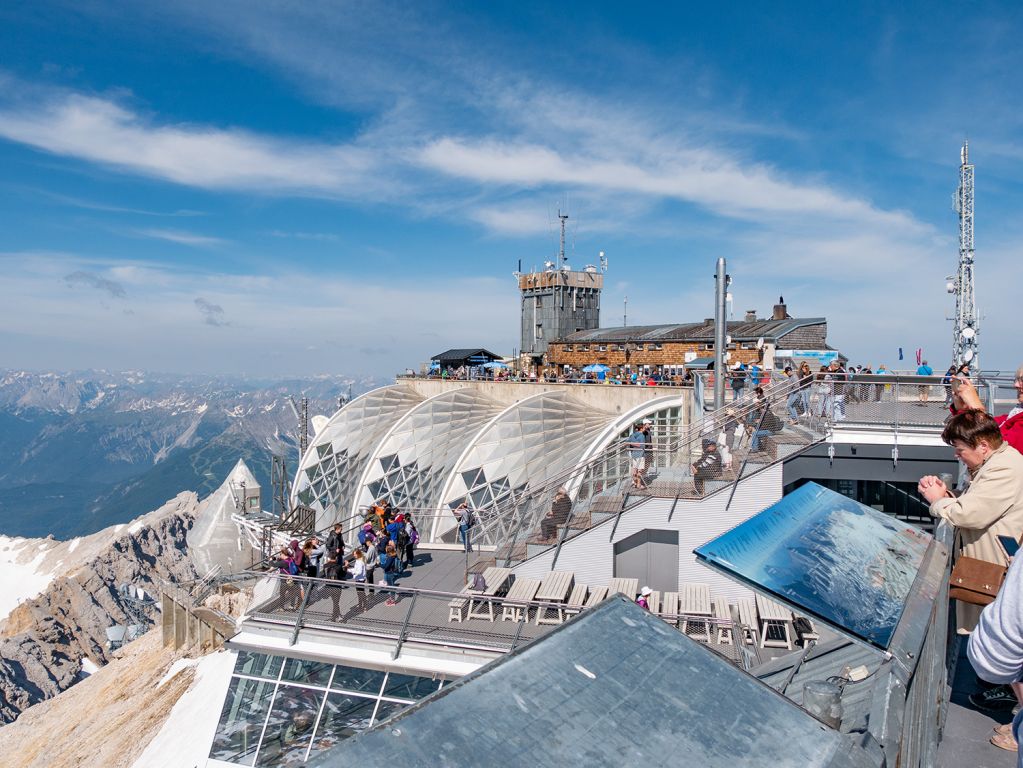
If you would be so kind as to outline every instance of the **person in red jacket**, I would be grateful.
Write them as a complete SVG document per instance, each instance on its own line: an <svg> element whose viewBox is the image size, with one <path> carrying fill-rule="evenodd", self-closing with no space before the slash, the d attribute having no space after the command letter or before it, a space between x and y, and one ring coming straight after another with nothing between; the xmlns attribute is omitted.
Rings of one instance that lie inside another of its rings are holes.
<svg viewBox="0 0 1023 768"><path fill-rule="evenodd" d="M1023 365L1017 369L1014 381L1014 387L1017 392L1017 403L1008 414L994 417L1001 431L1004 440L1023 454ZM955 379L961 383L955 386L953 397L952 409L953 414L965 409L976 409L984 411L984 406L973 384L966 377Z"/></svg>

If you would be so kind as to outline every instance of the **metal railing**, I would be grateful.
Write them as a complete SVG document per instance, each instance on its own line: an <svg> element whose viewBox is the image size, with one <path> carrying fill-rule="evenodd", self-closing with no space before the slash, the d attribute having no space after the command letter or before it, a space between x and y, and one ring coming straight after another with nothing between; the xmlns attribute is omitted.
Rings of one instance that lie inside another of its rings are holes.
<svg viewBox="0 0 1023 768"><path fill-rule="evenodd" d="M791 396L806 390L810 382L791 380L774 384L762 399L752 396L730 404L672 436L661 436L661 445L643 449L643 466L638 478L633 477L628 439L616 443L597 456L551 478L539 486L514 495L506 503L476 512L485 524L481 532L496 549L496 561L510 565L556 547L558 552L567 540L611 518L616 519L649 496L697 499L713 494L822 439L828 432L830 420L808 408L795 425L787 422L785 406ZM702 455L707 439L722 443L722 471L705 477L694 474L692 464ZM552 508L552 501L558 488L565 487L573 503L566 519L560 519ZM771 432L762 428L768 411L774 416Z"/></svg>
<svg viewBox="0 0 1023 768"><path fill-rule="evenodd" d="M504 595L489 596L310 578L268 573L254 591L254 601L247 611L248 617L288 627L293 645L303 628L322 629L377 638L392 643L392 658L398 658L404 645L410 642L500 653L510 652L520 645L540 637L585 608L568 609L566 603L535 600L513 600ZM703 643L740 667L749 661L735 642L743 637L742 627L733 625L731 620L702 615L658 613L669 625Z"/></svg>
<svg viewBox="0 0 1023 768"><path fill-rule="evenodd" d="M828 438L837 429L869 429L892 433L895 447L904 433L938 433L949 415L952 388L938 377L820 373L802 380L780 379L767 388L763 399L748 395L713 412L674 435L660 435L660 446L645 448L641 487L633 487L628 443L620 440L595 457L515 494L503 503L474 511L483 525L474 531L474 537L496 548L496 561L509 566L554 548L553 568L564 542L614 517L613 529L621 516L650 496L673 498L672 515L679 500L704 498L729 486L733 495L740 481ZM707 477L694 476L691 465L701 455L703 443L710 438L728 444L722 473ZM552 512L552 501L558 488L565 487L572 501L571 510L563 520ZM772 430L765 429L769 411L773 416Z"/></svg>

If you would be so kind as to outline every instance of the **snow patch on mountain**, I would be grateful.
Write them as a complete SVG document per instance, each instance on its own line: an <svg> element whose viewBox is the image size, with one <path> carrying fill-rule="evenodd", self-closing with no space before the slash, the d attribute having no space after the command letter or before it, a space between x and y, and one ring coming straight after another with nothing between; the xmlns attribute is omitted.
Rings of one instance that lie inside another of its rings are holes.
<svg viewBox="0 0 1023 768"><path fill-rule="evenodd" d="M190 688L180 696L160 730L135 762L133 768L178 768L182 766L203 765L208 756L209 745L213 740L221 712L221 707L237 654L231 651L221 651L193 660L183 660L184 664L174 664L160 685L183 669L194 665L195 677ZM183 733L189 736L185 739L181 738Z"/></svg>
<svg viewBox="0 0 1023 768"><path fill-rule="evenodd" d="M53 580L59 560L50 557L50 551L61 543L53 540L39 541L35 539L14 538L0 535L0 621L6 618L12 610L24 601L35 597L42 593Z"/></svg>

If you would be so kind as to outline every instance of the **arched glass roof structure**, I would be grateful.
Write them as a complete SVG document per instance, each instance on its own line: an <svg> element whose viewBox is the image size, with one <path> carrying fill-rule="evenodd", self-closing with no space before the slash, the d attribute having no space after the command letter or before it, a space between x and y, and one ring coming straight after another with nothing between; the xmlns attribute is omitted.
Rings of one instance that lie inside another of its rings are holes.
<svg viewBox="0 0 1023 768"><path fill-rule="evenodd" d="M406 385L393 385L374 390L357 398L334 414L323 429L317 433L303 457L293 486L292 504L303 504L316 511L316 529L322 529L344 517L354 497L358 481L381 439L394 424L413 408L424 400L423 396Z"/></svg>
<svg viewBox="0 0 1023 768"><path fill-rule="evenodd" d="M466 449L455 467L441 495L441 507L454 508L466 498L494 539L498 537L490 517L512 492L521 493L530 483L541 484L559 472L575 465L595 438L613 417L605 411L599 411L573 398L566 390L541 393L524 399L504 411L487 425ZM435 539L454 526L454 518L439 517L432 533Z"/></svg>
<svg viewBox="0 0 1023 768"><path fill-rule="evenodd" d="M501 412L502 406L475 388L465 387L440 394L425 401L404 415L381 440L366 468L359 484L356 508L368 505L381 498L388 498L393 505L407 509L419 510L436 508L439 494L453 467L465 448L484 425Z"/></svg>
<svg viewBox="0 0 1023 768"><path fill-rule="evenodd" d="M636 419L653 416L659 433L668 434L678 430L682 416L678 397L660 397L621 413L612 413L585 402L567 388L530 393L513 403L500 402L489 390L468 384L426 398L407 384L397 384L369 392L340 409L315 436L298 469L291 502L308 506L316 511L316 526L320 530L339 520L349 529L363 513L363 508L384 497L397 507L415 512L423 541L453 540L455 523L451 510L467 499L482 524L474 535L483 543L496 545L512 534L513 516L498 512L511 497L545 485L613 443Z"/></svg>

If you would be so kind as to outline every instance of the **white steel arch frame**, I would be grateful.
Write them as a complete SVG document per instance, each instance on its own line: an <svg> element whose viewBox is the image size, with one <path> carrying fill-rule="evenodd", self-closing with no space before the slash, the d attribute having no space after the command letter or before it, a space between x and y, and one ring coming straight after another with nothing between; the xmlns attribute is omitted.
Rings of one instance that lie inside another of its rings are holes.
<svg viewBox="0 0 1023 768"><path fill-rule="evenodd" d="M343 499L354 490L353 478L358 478L380 435L407 411L422 402L424 398L416 391L402 383L375 389L354 399L336 412L310 442L296 473L290 500L292 505L302 504L313 509L316 514L315 528L322 529L339 520L347 505Z"/></svg>
<svg viewBox="0 0 1023 768"><path fill-rule="evenodd" d="M444 392L430 397L412 408L388 429L367 461L356 485L349 511L349 515L352 521L361 516L361 507L376 500L369 497L378 495L369 491L376 472L373 462L380 462L392 452L398 454L403 452L392 444L391 440L423 413L448 400L469 397L477 401L480 406L489 412L473 426L471 434L475 434L503 410L502 406L475 388L467 386ZM423 453L429 455L436 451L433 447L441 438L446 442L462 439L471 442L471 436L465 429L441 429L436 431L445 434L430 441L421 454L417 445L411 450L417 464ZM409 506L415 509L440 509L440 493L434 493L432 498L419 499L419 503L409 504L402 499L389 499L398 506ZM429 540L425 533L434 529L432 523L429 529L421 525L420 535ZM437 485L437 491L443 490L447 483L446 479ZM460 455L449 465L448 472L456 465Z"/></svg>
<svg viewBox="0 0 1023 768"><path fill-rule="evenodd" d="M503 412L481 430L472 444L468 445L450 475L440 499L442 509L449 509L465 498L476 513L478 526L474 531L475 540L496 546L512 538L519 522L512 510L517 508L516 498L529 492L529 487L544 486L550 479L579 464L581 457L593 449L594 442L602 435L607 434L607 440L613 439L609 426L622 418L617 415L590 407L563 391L542 393L526 398ZM432 532L435 539L439 539L455 527L454 516L449 520L441 516Z"/></svg>

